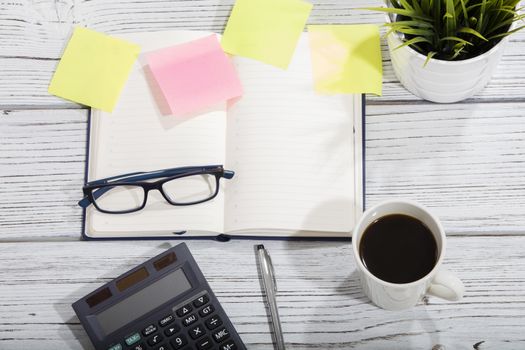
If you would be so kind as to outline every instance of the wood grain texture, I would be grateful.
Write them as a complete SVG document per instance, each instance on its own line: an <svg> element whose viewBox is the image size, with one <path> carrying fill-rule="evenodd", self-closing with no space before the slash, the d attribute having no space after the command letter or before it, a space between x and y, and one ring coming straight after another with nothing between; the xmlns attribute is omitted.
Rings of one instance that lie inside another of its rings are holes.
<svg viewBox="0 0 525 350"><path fill-rule="evenodd" d="M63 237L78 238L80 233L82 212L76 203L81 199L86 152L87 110L46 110L14 111L2 110L0 116L0 238L6 240L29 238L38 239L45 237L56 239Z"/></svg>
<svg viewBox="0 0 525 350"><path fill-rule="evenodd" d="M416 200L426 205L442 219L445 229L450 234L522 234L525 226L525 146L525 123L523 123L525 104L521 103L442 105L429 104L407 105L377 105L367 107L366 138L366 201L368 207L388 198L407 198ZM21 240L46 238L63 239L77 239L80 233L82 212L76 204L80 198L84 175L87 112L83 110L31 110L27 111L0 111L0 240Z"/></svg>
<svg viewBox="0 0 525 350"><path fill-rule="evenodd" d="M367 125L367 205L392 197L412 198L425 204L441 218L450 237L445 265L462 279L467 287L465 300L454 304L430 297L415 308L401 312L386 312L371 305L359 288L350 244L329 242L265 242L272 255L278 278L280 311L288 349L478 349L525 349L525 256L522 248L525 243L525 185L524 174L525 111L525 32L514 35L494 77L486 89L464 103L448 105L429 104L414 97L401 86L393 73L384 39L382 45L384 64L384 97L368 96ZM0 2L0 268L0 350L52 349L93 349L70 306L74 300L177 242L78 242L82 214L77 204L84 175L87 112L78 105L47 94L47 87L74 25L86 26L109 34L174 29L222 31L235 0L13 0ZM225 244L211 241L188 241L188 245L249 349L272 349L271 340L255 266L252 241L236 241ZM382 23L382 15L357 9L379 4L381 0L316 0L309 23Z"/></svg>
<svg viewBox="0 0 525 350"><path fill-rule="evenodd" d="M86 26L109 34L176 29L206 30L222 33L233 4L234 0L182 0L170 1L124 0L109 2L102 0L83 1L77 0L54 1L50 0L35 1L23 0L0 2L0 37L2 41L0 48L0 106L5 108L44 107L80 107L75 104L47 94L47 87L74 25ZM525 97L525 68L519 56L525 51L525 31L514 35L499 67L488 87L468 101L511 101ZM308 24L319 24L384 23L383 14L363 10L359 8L381 5L381 0L336 0L328 1L316 0ZM370 103L389 103L393 101L420 101L401 86L393 72L385 39L382 43L384 63L384 88L383 97L369 96Z"/></svg>
<svg viewBox="0 0 525 350"><path fill-rule="evenodd" d="M414 199L428 206L442 219L448 233L483 233L487 234L508 233L523 233L525 213L525 122L525 103L493 103L488 104L422 105L396 105L370 106L367 111L366 136L366 191L367 207L387 198L397 197Z"/></svg>
<svg viewBox="0 0 525 350"><path fill-rule="evenodd" d="M457 237L449 239L445 265L462 279L466 286L466 297L460 302L447 302L430 297L413 309L397 312L384 311L370 304L359 287L350 243L289 242L277 241L264 243L271 253L275 268L279 291L278 300L287 349L430 349L439 344L446 349L473 349L473 344L483 341L479 349L519 349L525 347L525 256L522 248L525 243L525 237ZM19 349L92 349L70 306L74 301L144 260L161 252L172 244L159 242L65 243L36 243L0 244L0 260L3 267L0 271L2 310L0 314L0 348L4 350ZM192 241L187 243L212 287L249 349L271 349L269 330L258 278L252 241L238 241L226 243Z"/></svg>

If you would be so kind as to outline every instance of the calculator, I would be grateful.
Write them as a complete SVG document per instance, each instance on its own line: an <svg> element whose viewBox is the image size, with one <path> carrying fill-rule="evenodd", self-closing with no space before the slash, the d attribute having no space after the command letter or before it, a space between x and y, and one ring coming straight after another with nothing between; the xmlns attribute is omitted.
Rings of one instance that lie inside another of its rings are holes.
<svg viewBox="0 0 525 350"><path fill-rule="evenodd" d="M240 350L246 348L228 317L210 287L185 243L181 243L125 273L72 304L74 310L92 342L97 350L175 350L206 349L223 350Z"/></svg>

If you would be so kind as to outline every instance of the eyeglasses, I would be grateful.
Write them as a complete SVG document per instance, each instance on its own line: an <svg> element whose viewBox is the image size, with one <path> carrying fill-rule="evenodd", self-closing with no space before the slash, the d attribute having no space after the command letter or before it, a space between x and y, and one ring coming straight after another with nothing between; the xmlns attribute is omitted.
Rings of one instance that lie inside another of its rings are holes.
<svg viewBox="0 0 525 350"><path fill-rule="evenodd" d="M176 206L184 206L197 204L211 200L218 194L220 178L232 179L234 175L233 171L225 170L222 165L211 165L207 166L195 166L174 168L147 172L135 172L89 182L85 184L83 188L84 198L78 203L81 207L85 208L92 204L100 212L111 214L123 214L138 211L145 207L149 191L158 190L169 204ZM148 181L158 178L163 178L155 182Z"/></svg>

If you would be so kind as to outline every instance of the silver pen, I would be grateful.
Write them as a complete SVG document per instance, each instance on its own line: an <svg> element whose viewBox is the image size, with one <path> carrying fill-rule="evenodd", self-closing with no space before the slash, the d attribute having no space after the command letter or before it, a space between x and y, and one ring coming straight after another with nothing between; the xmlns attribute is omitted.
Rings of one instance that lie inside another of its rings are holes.
<svg viewBox="0 0 525 350"><path fill-rule="evenodd" d="M256 245L257 253L261 276L262 284L266 296L266 300L268 304L271 319L274 332L275 349L280 350L284 350L285 348L281 325L279 317L276 299L277 291L277 285L275 279L273 267L270 256L264 246L265 245Z"/></svg>

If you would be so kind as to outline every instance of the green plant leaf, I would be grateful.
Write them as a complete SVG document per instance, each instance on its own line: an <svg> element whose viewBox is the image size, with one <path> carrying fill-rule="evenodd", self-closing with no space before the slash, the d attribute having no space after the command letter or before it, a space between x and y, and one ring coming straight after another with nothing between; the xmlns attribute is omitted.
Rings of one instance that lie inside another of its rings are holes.
<svg viewBox="0 0 525 350"><path fill-rule="evenodd" d="M497 12L501 12L506 13L513 16L518 15L516 14L524 8L515 9L513 8L500 7L498 8L492 8L486 12L492 13Z"/></svg>
<svg viewBox="0 0 525 350"><path fill-rule="evenodd" d="M468 20L468 14L466 6L466 1L464 0L460 0L462 11L464 17L465 23L465 25L468 25L469 21Z"/></svg>
<svg viewBox="0 0 525 350"><path fill-rule="evenodd" d="M415 8L409 4L407 0L398 0L401 7L405 9L414 12L418 13L417 12ZM414 3L417 3L417 1L414 1Z"/></svg>
<svg viewBox="0 0 525 350"><path fill-rule="evenodd" d="M431 1L433 0L421 0L421 8L423 13L428 14L431 7Z"/></svg>
<svg viewBox="0 0 525 350"><path fill-rule="evenodd" d="M525 24L524 26L519 27L507 32L494 35L488 38L489 41L502 38L514 33L521 30L525 28Z"/></svg>
<svg viewBox="0 0 525 350"><path fill-rule="evenodd" d="M518 10L502 8L495 8L497 9L492 9L488 11L489 14L493 14L496 13L495 17L494 15L495 22L502 22L500 21L506 18L504 17L513 17L517 15Z"/></svg>
<svg viewBox="0 0 525 350"><path fill-rule="evenodd" d="M517 21L525 19L525 14L524 14L511 18L496 25L490 29L489 28L486 32L486 34L491 34L502 28L509 26L514 22Z"/></svg>
<svg viewBox="0 0 525 350"><path fill-rule="evenodd" d="M424 14L423 13L420 3L419 5L420 0L415 0L411 2L413 3L412 4L414 8L414 10L418 13Z"/></svg>
<svg viewBox="0 0 525 350"><path fill-rule="evenodd" d="M442 19L441 10L441 0L433 0L433 9L434 25L439 28L440 26L439 24ZM440 35L442 31L441 30L437 30L438 34L438 36Z"/></svg>
<svg viewBox="0 0 525 350"><path fill-rule="evenodd" d="M454 53L451 57L450 60L453 60L457 58L464 50L464 46L461 47L457 49L454 49Z"/></svg>
<svg viewBox="0 0 525 350"><path fill-rule="evenodd" d="M443 17L443 19L445 23L445 31L444 33L445 37L453 37L456 33L457 24L456 22L455 9L453 0L445 0L446 9L446 13Z"/></svg>
<svg viewBox="0 0 525 350"><path fill-rule="evenodd" d="M521 23L519 28L509 31L510 26L515 22L525 20L525 14L517 11L524 5L523 0L390 0L387 7L376 7L367 9L387 13L394 19L393 23L385 24L387 36L396 30L403 38L403 42L396 49L404 46L408 46L427 57L432 57L445 60L460 60L474 57L488 51L502 38L521 30L525 30L525 23Z"/></svg>
<svg viewBox="0 0 525 350"><path fill-rule="evenodd" d="M491 27L503 21L516 15L515 7L509 7L501 0L497 0L494 6L491 6L487 11L488 20L487 27Z"/></svg>
<svg viewBox="0 0 525 350"><path fill-rule="evenodd" d="M431 44L433 43L425 37L416 37L406 41L402 44L393 49L396 50L397 50L403 47L418 43L425 42Z"/></svg>
<svg viewBox="0 0 525 350"><path fill-rule="evenodd" d="M463 11L462 4L460 0L454 0L454 2L455 12L457 16L457 20L458 24L460 23Z"/></svg>
<svg viewBox="0 0 525 350"><path fill-rule="evenodd" d="M453 41L466 44L467 45L473 46L474 45L470 42L464 39L458 37L452 36L448 36L450 37L445 37L440 39L440 41Z"/></svg>
<svg viewBox="0 0 525 350"><path fill-rule="evenodd" d="M385 38L392 33L395 32L395 29L393 28L389 29L383 36Z"/></svg>
<svg viewBox="0 0 525 350"><path fill-rule="evenodd" d="M421 48L417 43L413 43L411 46L413 48L417 51L422 54L424 54L427 52Z"/></svg>
<svg viewBox="0 0 525 350"><path fill-rule="evenodd" d="M433 57L438 53L435 51L430 51L427 55L426 59L424 63L423 67L426 67L429 62L430 61L432 57Z"/></svg>
<svg viewBox="0 0 525 350"><path fill-rule="evenodd" d="M479 7L481 7L482 4L480 3L476 3L476 4L468 6L467 5L467 10L469 14L472 14L475 9Z"/></svg>
<svg viewBox="0 0 525 350"><path fill-rule="evenodd" d="M399 27L395 28L391 28L398 32L405 34L416 35L427 37L433 37L435 34L433 30L431 29L414 28L402 27Z"/></svg>
<svg viewBox="0 0 525 350"><path fill-rule="evenodd" d="M383 24L388 27L398 27L396 26L405 27L413 27L430 28L434 28L434 25L430 23L426 22L412 20L409 20L405 21L399 21L388 23Z"/></svg>
<svg viewBox="0 0 525 350"><path fill-rule="evenodd" d="M475 30L471 28L466 27L462 27L458 29L458 32L462 33L471 34L483 40L484 41L489 41L485 37Z"/></svg>
<svg viewBox="0 0 525 350"><path fill-rule="evenodd" d="M401 6L397 0L390 0L391 4L392 2L393 7L397 8L401 8Z"/></svg>
<svg viewBox="0 0 525 350"><path fill-rule="evenodd" d="M520 0L505 0L504 3L504 5L509 7L514 8L522 1Z"/></svg>
<svg viewBox="0 0 525 350"><path fill-rule="evenodd" d="M385 34L384 36L383 34L383 38L385 38L397 30L393 29L395 28L390 28Z"/></svg>
<svg viewBox="0 0 525 350"><path fill-rule="evenodd" d="M428 17L424 15L419 15L414 12L415 11L411 11L404 9L392 8L376 7L373 7L369 8L364 8L362 9L377 11L391 13L422 20L427 21L432 21L432 18Z"/></svg>
<svg viewBox="0 0 525 350"><path fill-rule="evenodd" d="M478 32L482 32L484 23L484 20L486 9L487 0L481 0L481 3L480 12L476 26L476 29Z"/></svg>

